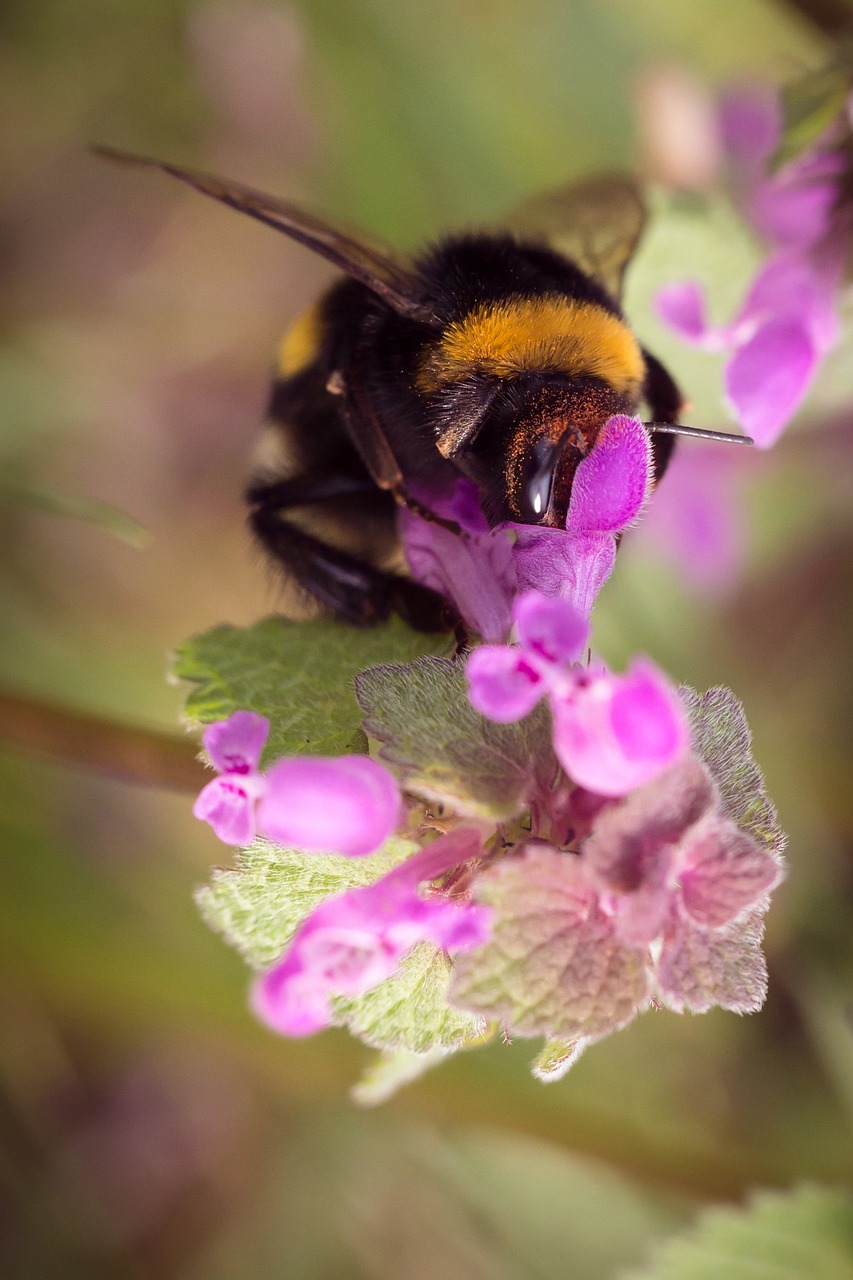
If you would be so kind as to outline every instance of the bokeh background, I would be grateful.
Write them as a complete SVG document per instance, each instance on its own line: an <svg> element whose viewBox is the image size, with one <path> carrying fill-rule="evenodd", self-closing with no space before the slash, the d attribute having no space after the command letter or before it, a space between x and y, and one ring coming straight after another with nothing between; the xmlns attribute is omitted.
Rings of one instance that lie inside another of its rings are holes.
<svg viewBox="0 0 853 1280"><path fill-rule="evenodd" d="M758 1017L649 1015L587 1055L563 1082L545 1087L529 1079L530 1044L498 1045L452 1060L380 1110L358 1111L347 1094L369 1055L341 1032L290 1044L257 1027L246 1009L244 965L196 916L191 893L226 852L190 815L190 791L135 783L0 745L0 1216L0 1271L5 1277L344 1280L609 1278L710 1202L742 1198L748 1188L853 1178L853 753L850 658L853 543L853 385L849 339L830 360L818 391L773 454L683 460L670 479L673 495L707 491L728 550L704 573L684 576L676 510L627 544L599 607L597 643L611 662L645 650L680 681L730 684L746 704L760 761L790 837L790 875L769 916L770 1001ZM651 319L652 288L691 271L709 280L723 317L744 286L756 247L715 195L706 126L712 94L734 80L791 81L822 62L828 43L799 7L757 0L17 0L0 16L0 470L0 648L3 686L39 703L175 733L181 694L164 679L169 647L221 620L244 624L282 606L283 596L248 542L240 500L280 334L330 277L326 267L286 240L156 176L109 168L85 150L96 141L199 165L321 207L408 247L443 228L494 218L521 197L590 170L629 166L689 190L658 196L658 216L629 281L628 308L643 338L668 360L695 403L694 422L723 426L718 363L679 348ZM83 499L111 505L144 527L90 505L86 521L61 512ZM673 100L688 123L686 137L666 142Z"/></svg>

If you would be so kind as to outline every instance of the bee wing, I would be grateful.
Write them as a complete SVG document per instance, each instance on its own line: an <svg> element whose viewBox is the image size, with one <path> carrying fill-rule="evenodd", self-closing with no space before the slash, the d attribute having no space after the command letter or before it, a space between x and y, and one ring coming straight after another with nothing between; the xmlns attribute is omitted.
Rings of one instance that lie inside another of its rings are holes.
<svg viewBox="0 0 853 1280"><path fill-rule="evenodd" d="M335 226L289 202L231 181L154 159L104 147L93 147L94 153L117 163L159 170L224 204L272 227L309 248L370 289L395 311L406 317L429 322L435 318L426 300L423 282L399 255L352 232Z"/></svg>
<svg viewBox="0 0 853 1280"><path fill-rule="evenodd" d="M629 175L614 174L595 175L529 200L514 212L506 225L520 237L545 242L572 260L606 287L617 300L621 296L623 277L644 228L647 212L639 184Z"/></svg>

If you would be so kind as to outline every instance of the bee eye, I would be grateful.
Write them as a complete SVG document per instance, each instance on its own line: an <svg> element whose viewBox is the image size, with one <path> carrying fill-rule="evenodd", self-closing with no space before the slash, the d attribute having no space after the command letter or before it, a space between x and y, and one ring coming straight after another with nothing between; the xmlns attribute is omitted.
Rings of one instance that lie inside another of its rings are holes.
<svg viewBox="0 0 853 1280"><path fill-rule="evenodd" d="M548 439L540 439L536 443L525 462L522 472L519 499L519 509L523 518L536 522L540 522L547 512L550 504L556 466L562 447L562 440L555 442Z"/></svg>

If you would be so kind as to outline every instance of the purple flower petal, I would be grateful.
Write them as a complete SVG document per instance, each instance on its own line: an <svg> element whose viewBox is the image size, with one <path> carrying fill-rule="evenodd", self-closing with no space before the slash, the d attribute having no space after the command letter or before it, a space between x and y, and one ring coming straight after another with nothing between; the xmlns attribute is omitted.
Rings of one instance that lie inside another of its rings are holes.
<svg viewBox="0 0 853 1280"><path fill-rule="evenodd" d="M586 643L589 629L587 621L569 601L549 598L537 592L530 592L518 598L515 603L513 614L522 646L550 664L561 665L574 661L579 657Z"/></svg>
<svg viewBox="0 0 853 1280"><path fill-rule="evenodd" d="M466 669L471 704L483 715L499 723L509 723L521 719L531 711L546 691L546 682L536 663L520 649L508 646L487 646L477 647L469 657Z"/></svg>
<svg viewBox="0 0 853 1280"><path fill-rule="evenodd" d="M480 512L481 531L459 535L404 509L400 517L406 557L412 575L416 580L450 599L468 626L488 641L499 641L507 636L511 623L511 604L517 589L511 542L504 530L490 531ZM450 514L466 528L478 525L470 493L462 489Z"/></svg>
<svg viewBox="0 0 853 1280"><path fill-rule="evenodd" d="M258 808L258 829L265 838L306 850L331 851L354 857L366 855L379 848L394 831L400 818L401 804L397 783L385 768L366 756L356 755L337 758L304 757L279 760L266 774L267 790Z"/></svg>
<svg viewBox="0 0 853 1280"><path fill-rule="evenodd" d="M640 659L625 676L606 675L579 679L570 693L552 700L555 728L554 746L559 759L573 781L588 790L607 796L619 796L649 781L680 758L688 743L688 731L678 698L663 675L650 664Z"/></svg>
<svg viewBox="0 0 853 1280"><path fill-rule="evenodd" d="M701 286L693 281L685 281L662 287L655 296L655 308L659 318L685 341L708 350L717 350L724 346L729 337L727 328L711 326L706 316L704 293Z"/></svg>
<svg viewBox="0 0 853 1280"><path fill-rule="evenodd" d="M579 464L574 477L566 527L570 533L617 533L637 518L647 497L652 467L650 438L640 420L618 414L607 421L590 453Z"/></svg>
<svg viewBox="0 0 853 1280"><path fill-rule="evenodd" d="M269 733L269 721L265 716L239 709L226 720L209 725L203 732L204 747L215 769L221 773L245 774L256 770Z"/></svg>
<svg viewBox="0 0 853 1280"><path fill-rule="evenodd" d="M597 595L613 568L616 552L616 541L610 533L574 534L557 529L518 525L509 525L517 535L513 551L519 591L539 591L546 596L570 601L584 618L589 619Z"/></svg>
<svg viewBox="0 0 853 1280"><path fill-rule="evenodd" d="M460 829L438 840L371 886L355 889L325 901L305 920L281 960L256 981L252 999L254 1011L269 1026L283 1034L298 1036L312 1034L332 1021L331 997L361 994L393 975L400 960L419 942L426 941L451 952L481 946L490 934L492 912L479 905L440 898L423 899L416 888L422 879L433 878L481 851L481 838L474 829Z"/></svg>
<svg viewBox="0 0 853 1280"><path fill-rule="evenodd" d="M760 173L778 144L782 127L782 115L778 94L764 86L744 85L729 89L722 98L720 104L720 123L723 145L737 163L755 173Z"/></svg>
<svg viewBox="0 0 853 1280"><path fill-rule="evenodd" d="M782 879L782 869L766 850L730 822L708 819L691 832L681 851L685 867L680 876L683 908L698 924L714 928L725 925L771 890Z"/></svg>
<svg viewBox="0 0 853 1280"><path fill-rule="evenodd" d="M245 775L231 774L215 778L202 789L193 806L193 813L196 818L209 823L220 840L230 845L244 847L251 844L255 836L254 804L263 784L260 775L254 774Z"/></svg>
<svg viewBox="0 0 853 1280"><path fill-rule="evenodd" d="M783 318L769 321L757 330L752 338L736 352L726 368L725 381L727 398L738 421L759 447L766 448L774 443L802 403L817 368L819 356L806 322Z"/></svg>

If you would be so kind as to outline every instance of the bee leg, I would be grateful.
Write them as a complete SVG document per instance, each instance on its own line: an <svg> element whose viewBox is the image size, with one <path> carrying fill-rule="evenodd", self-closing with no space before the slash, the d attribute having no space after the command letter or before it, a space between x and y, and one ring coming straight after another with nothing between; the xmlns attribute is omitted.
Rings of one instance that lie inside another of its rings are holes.
<svg viewBox="0 0 853 1280"><path fill-rule="evenodd" d="M426 631L451 631L457 621L454 612L442 596L408 578L383 571L303 530L287 518L287 510L357 494L375 494L375 487L367 477L330 473L267 483L257 482L245 494L250 507L249 521L255 535L268 552L303 589L334 614L358 626L373 626L396 612L416 629Z"/></svg>
<svg viewBox="0 0 853 1280"><path fill-rule="evenodd" d="M444 527L454 534L461 535L462 531L458 523L436 514L408 492L404 475L385 432L372 410L367 397L362 390L361 381L357 371L350 371L347 375L337 374L336 385L340 387L338 394L344 395L344 420L349 435L377 487L391 493L397 503L425 519Z"/></svg>
<svg viewBox="0 0 853 1280"><path fill-rule="evenodd" d="M685 405L684 397L668 370L654 355L643 349L643 355L646 366L646 378L643 391L645 399L651 410L654 421L664 423L676 423ZM656 432L652 437L652 444L655 484L661 480L671 459L675 446L676 436Z"/></svg>

